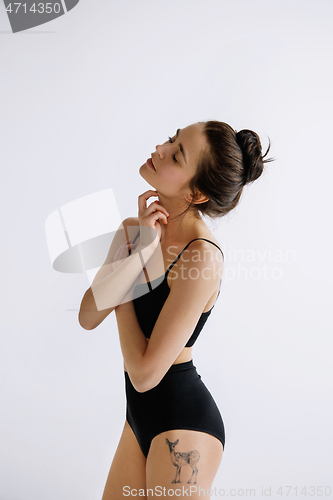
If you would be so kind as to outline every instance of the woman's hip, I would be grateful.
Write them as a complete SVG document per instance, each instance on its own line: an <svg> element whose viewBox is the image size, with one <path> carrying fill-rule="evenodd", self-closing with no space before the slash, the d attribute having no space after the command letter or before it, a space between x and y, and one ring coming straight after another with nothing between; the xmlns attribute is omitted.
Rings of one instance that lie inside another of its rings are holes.
<svg viewBox="0 0 333 500"><path fill-rule="evenodd" d="M127 373L125 371L125 383L127 403L127 409L132 414L133 418L138 418L147 422L156 422L156 420L167 418L172 421L190 425L204 426L207 419L213 418L218 426L223 425L221 415L212 395L197 372L192 360L186 362L172 365L158 385L151 390L141 393L135 390L131 382Z"/></svg>

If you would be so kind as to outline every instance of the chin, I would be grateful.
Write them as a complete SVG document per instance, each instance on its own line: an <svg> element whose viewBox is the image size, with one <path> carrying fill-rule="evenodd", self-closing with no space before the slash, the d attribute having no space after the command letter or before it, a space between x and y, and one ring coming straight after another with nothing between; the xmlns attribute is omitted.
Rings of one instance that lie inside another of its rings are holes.
<svg viewBox="0 0 333 500"><path fill-rule="evenodd" d="M140 176L151 186L155 189L155 187L151 182L149 178L149 175L147 175L147 169L149 169L145 162L140 168L139 171Z"/></svg>
<svg viewBox="0 0 333 500"><path fill-rule="evenodd" d="M140 167L139 172L140 176L145 180L146 180L145 171L147 167L146 164L144 164Z"/></svg>

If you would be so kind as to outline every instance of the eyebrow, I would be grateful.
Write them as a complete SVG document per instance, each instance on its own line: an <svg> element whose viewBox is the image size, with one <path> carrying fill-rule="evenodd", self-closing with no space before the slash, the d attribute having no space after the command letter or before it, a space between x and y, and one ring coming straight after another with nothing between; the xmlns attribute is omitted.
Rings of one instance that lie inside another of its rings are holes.
<svg viewBox="0 0 333 500"><path fill-rule="evenodd" d="M185 154L182 144L179 144L179 148L183 156L186 163L187 163L186 155ZM176 136L177 139L180 131L180 130L181 129L177 129Z"/></svg>

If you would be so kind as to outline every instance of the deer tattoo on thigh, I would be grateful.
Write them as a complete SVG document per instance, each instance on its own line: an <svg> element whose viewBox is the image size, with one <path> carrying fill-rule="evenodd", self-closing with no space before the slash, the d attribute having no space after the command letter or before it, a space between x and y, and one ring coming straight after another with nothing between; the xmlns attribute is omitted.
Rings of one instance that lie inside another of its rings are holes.
<svg viewBox="0 0 333 500"><path fill-rule="evenodd" d="M172 463L176 468L176 474L175 478L171 483L180 483L180 475L182 466L186 465L190 465L192 469L192 473L191 477L187 483L192 483L192 478L194 479L193 484L196 484L196 481L198 472L197 463L200 459L200 455L199 451L195 450L188 452L175 452L175 446L179 443L179 439L172 443L167 438L166 440L167 445L168 443Z"/></svg>

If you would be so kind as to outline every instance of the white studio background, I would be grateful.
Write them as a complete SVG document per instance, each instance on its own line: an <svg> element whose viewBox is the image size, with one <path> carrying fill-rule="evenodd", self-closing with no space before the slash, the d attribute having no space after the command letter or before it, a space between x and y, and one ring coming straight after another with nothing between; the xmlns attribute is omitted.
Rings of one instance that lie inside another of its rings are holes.
<svg viewBox="0 0 333 500"><path fill-rule="evenodd" d="M301 496L301 487L332 487L332 321L331 316L332 250L332 91L333 3L328 0L205 0L143 0L103 1L82 0L71 12L45 25L12 35L4 6L0 4L1 222L1 267L0 438L0 500L100 500L125 417L125 406L122 362L114 314L106 319L95 331L87 332L78 325L77 312L88 283L85 274L59 274L51 267L43 226L48 215L66 203L111 187L114 192L122 219L137 214L137 196L149 188L137 171L159 144L178 129L196 121L216 119L230 123L236 129L251 128L260 134L265 151L270 137L275 162L268 164L263 177L245 189L239 207L219 222L208 222L226 254L223 286L216 307L194 349L194 363L218 403L226 428L226 449L213 486L237 497L245 496L245 488L254 488L255 498L261 498L263 486L275 499L280 485L285 498L288 485L294 487L288 497Z"/></svg>

